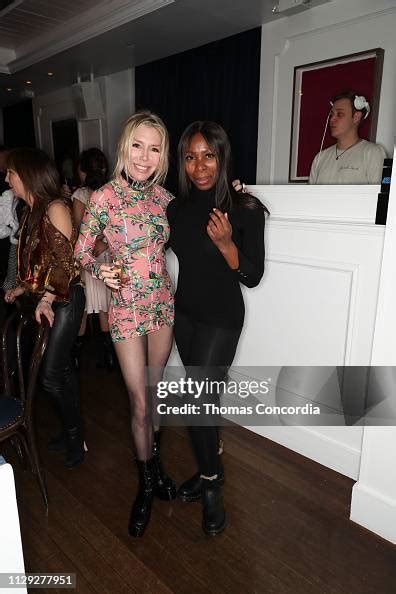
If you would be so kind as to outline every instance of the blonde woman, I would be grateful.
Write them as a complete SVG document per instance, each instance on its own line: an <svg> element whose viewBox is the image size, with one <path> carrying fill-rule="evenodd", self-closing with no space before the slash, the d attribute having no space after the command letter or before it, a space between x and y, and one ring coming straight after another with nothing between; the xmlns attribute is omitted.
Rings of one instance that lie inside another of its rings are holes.
<svg viewBox="0 0 396 594"><path fill-rule="evenodd" d="M131 512L129 531L132 536L141 536L149 521L153 497L157 495L162 499L173 499L176 494L175 484L162 470L159 455L159 433L153 431L152 409L145 379L146 365L151 373L149 384L154 386L160 379L172 346L172 328L174 321L174 307L171 281L166 269L164 247L169 237L169 228L166 216L167 206L173 196L159 185L166 175L168 166L168 134L159 116L146 112L133 114L126 122L118 144L117 161L112 181L92 194L81 224L75 255L80 264L95 277L103 280L112 290L112 301L109 312L110 331L130 399L132 433L135 445L137 466L139 473L139 490ZM95 239L101 234L106 238L113 263L98 263L94 256Z"/></svg>

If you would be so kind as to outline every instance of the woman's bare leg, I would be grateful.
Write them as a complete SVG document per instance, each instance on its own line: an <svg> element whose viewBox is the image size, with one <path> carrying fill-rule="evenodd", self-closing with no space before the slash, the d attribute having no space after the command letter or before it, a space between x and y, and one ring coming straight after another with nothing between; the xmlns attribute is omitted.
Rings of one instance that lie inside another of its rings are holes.
<svg viewBox="0 0 396 594"><path fill-rule="evenodd" d="M153 434L152 418L150 400L146 386L147 339L147 335L135 338L121 341L115 343L115 348L120 365L122 374L126 385L131 407L131 427L138 460L143 461L152 458Z"/></svg>
<svg viewBox="0 0 396 594"><path fill-rule="evenodd" d="M148 335L148 377L153 415L154 432L159 430L159 416L157 412L157 400L156 395L158 382L162 380L164 369L169 357L173 341L173 327L165 326L158 331Z"/></svg>

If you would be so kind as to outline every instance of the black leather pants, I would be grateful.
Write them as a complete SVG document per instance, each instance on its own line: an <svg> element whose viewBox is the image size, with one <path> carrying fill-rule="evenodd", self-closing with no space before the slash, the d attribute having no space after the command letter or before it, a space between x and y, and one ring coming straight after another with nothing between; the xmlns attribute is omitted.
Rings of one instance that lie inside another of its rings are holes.
<svg viewBox="0 0 396 594"><path fill-rule="evenodd" d="M70 302L56 302L52 305L55 316L53 325L50 331L49 342L43 360L40 372L40 377L43 388L51 398L61 417L65 431L81 426L79 383L76 370L72 358L72 350L80 327L85 305L85 296L83 286L75 284L70 290Z"/></svg>

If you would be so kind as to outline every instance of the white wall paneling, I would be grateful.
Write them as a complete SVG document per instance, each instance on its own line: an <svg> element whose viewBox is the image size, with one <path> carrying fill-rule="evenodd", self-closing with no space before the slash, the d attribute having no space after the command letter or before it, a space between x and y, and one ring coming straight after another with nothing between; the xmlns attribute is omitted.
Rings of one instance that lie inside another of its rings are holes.
<svg viewBox="0 0 396 594"><path fill-rule="evenodd" d="M396 427L366 427L364 431L359 479L353 489L351 508L351 519L396 544ZM392 183L390 196L379 290L377 313L372 356L372 364L380 365L396 366L396 312L395 308L396 296L395 256L396 250L396 185ZM388 398L382 407L383 411L381 417L385 419L395 418L396 414L395 383L394 376L385 388Z"/></svg>
<svg viewBox="0 0 396 594"><path fill-rule="evenodd" d="M288 179L294 68L300 65L381 47L385 50L376 141L383 145L390 157L393 153L393 141L396 125L394 105L396 78L396 43L394 33L396 22L396 0L334 0L300 15L296 15L263 25L262 35L257 183L286 183ZM396 197L392 184L385 239L383 228L369 229L375 209L377 188L368 189L351 187L349 200L344 200L342 187L329 187L328 197L320 190L317 197L322 203L322 216L341 226L345 216L345 232L352 238L348 249L339 254L337 237L341 240L342 234L326 228L327 222L323 221L323 244L309 255L322 258L331 236L335 244L332 259L354 266L349 294L351 299L349 311L345 301L340 303L336 329L326 334L325 343L336 348L327 354L342 359L341 341L335 340L345 332L344 360L348 364L396 365L396 308L396 276L393 271L396 248ZM255 427L257 432L346 475L359 479L354 487L351 505L351 519L396 543L396 433L394 427L322 427ZM284 254L281 243L299 258L307 256L299 238L304 235L286 221L294 195L298 204L290 218L314 220L315 215L306 202L316 190L306 186L294 187L294 194L283 194L282 186L267 196L269 207L274 216L268 227L267 235L269 264L262 291L270 300L270 307L262 302L261 308L278 308L275 292L264 284L270 281L275 270L272 260L279 254ZM394 398L389 398L384 407L384 415L395 412ZM361 262L355 250L360 244L369 259ZM331 310L331 295L323 295L325 312ZM315 232L307 229L307 246L314 248L313 239ZM338 295L346 299L348 291L338 284ZM342 329L342 314L348 312L348 323ZM271 329L271 322L263 322L262 331ZM364 235L370 244L369 253L364 248ZM355 222L347 211L351 207L355 212ZM305 325L296 322L294 328L301 331ZM282 226L290 229L290 234L281 231ZM293 305L298 298L291 292ZM395 389L387 386L391 397ZM353 192L358 203L353 204ZM275 281L280 285L278 272ZM256 295L247 297L253 302Z"/></svg>
<svg viewBox="0 0 396 594"><path fill-rule="evenodd" d="M307 187L289 185L285 186L257 186L251 189L268 207L272 213L267 222L266 237L267 252L265 277L257 289L244 291L246 307L246 322L234 365L264 365L262 376L267 377L266 366L370 365L375 321L385 228L374 224L378 187L363 187L339 186L335 195L333 186ZM271 427L255 427L257 432L352 478L358 478L361 443L363 431L361 427ZM304 398L309 401L309 393Z"/></svg>
<svg viewBox="0 0 396 594"><path fill-rule="evenodd" d="M306 188L302 209L298 196L303 190L300 186L255 186L251 191L269 206L271 213L266 226L266 270L263 281L257 288L244 290L246 306L246 321L241 344L236 361L236 365L370 365L385 228L374 224L377 186L363 187L362 194L366 206L361 208L357 199L358 187L340 186L337 191L337 203L332 209L327 199L334 189L326 185ZM341 217L336 210L340 206Z"/></svg>

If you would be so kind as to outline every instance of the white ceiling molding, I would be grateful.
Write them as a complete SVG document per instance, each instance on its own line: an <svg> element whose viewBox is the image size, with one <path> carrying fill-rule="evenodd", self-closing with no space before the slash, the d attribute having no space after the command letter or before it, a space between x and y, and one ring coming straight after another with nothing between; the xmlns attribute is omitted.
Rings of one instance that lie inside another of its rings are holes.
<svg viewBox="0 0 396 594"><path fill-rule="evenodd" d="M2 57L4 48L0 48L0 61L4 63L0 68L1 73L12 74L104 33L175 2L177 0L120 0L110 0L110 1L89 10L69 20L65 24L55 28L51 33L43 36L38 40L31 41L17 48L16 56L9 61L3 62Z"/></svg>

